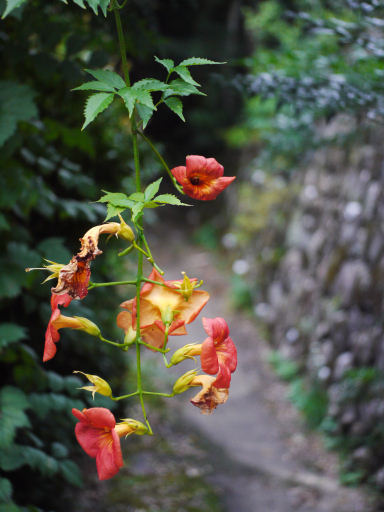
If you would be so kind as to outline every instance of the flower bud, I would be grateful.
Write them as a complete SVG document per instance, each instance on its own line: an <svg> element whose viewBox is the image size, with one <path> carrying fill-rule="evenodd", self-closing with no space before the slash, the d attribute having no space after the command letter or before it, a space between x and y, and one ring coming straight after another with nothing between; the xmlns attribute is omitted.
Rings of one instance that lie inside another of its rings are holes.
<svg viewBox="0 0 384 512"><path fill-rule="evenodd" d="M191 383L198 373L197 370L190 370L183 375L175 382L173 387L173 391L175 394L179 394L184 392L189 389Z"/></svg>
<svg viewBox="0 0 384 512"><path fill-rule="evenodd" d="M136 330L135 330L131 327L129 327L126 332L124 339L124 344L127 345L132 345L134 342L136 338Z"/></svg>
<svg viewBox="0 0 384 512"><path fill-rule="evenodd" d="M132 230L126 223L120 214L118 214L120 221L120 227L117 233L117 236L125 240L132 242L135 240L135 236Z"/></svg>
<svg viewBox="0 0 384 512"><path fill-rule="evenodd" d="M201 344L187 344L174 352L171 358L170 363L171 365L175 365L178 364L188 358L193 359L195 355L196 356L201 354Z"/></svg>
<svg viewBox="0 0 384 512"><path fill-rule="evenodd" d="M126 418L117 424L115 428L119 437L126 436L130 435L130 434L134 433L138 435L144 435L148 433L148 429L146 425L139 421L131 418Z"/></svg>
<svg viewBox="0 0 384 512"><path fill-rule="evenodd" d="M84 386L79 389L84 389L92 392L93 399L96 392L104 396L110 397L112 396L112 392L111 388L107 382L99 376L87 374L83 372L79 371L75 371L72 373L80 373L84 375L94 386Z"/></svg>
<svg viewBox="0 0 384 512"><path fill-rule="evenodd" d="M93 336L98 337L100 334L100 330L98 326L93 322L86 318L82 317L75 316L72 318L75 318L79 323L79 327L76 327L79 329L84 331Z"/></svg>
<svg viewBox="0 0 384 512"><path fill-rule="evenodd" d="M164 309L161 309L161 317L162 321L164 324L169 326L173 321L175 314L175 310L174 312L168 304Z"/></svg>

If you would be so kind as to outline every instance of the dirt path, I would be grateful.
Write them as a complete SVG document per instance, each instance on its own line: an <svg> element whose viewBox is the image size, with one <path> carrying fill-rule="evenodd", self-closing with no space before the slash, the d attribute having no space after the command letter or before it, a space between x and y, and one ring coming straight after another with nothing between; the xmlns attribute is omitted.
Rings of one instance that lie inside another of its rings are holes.
<svg viewBox="0 0 384 512"><path fill-rule="evenodd" d="M276 378L266 362L268 347L256 332L254 323L244 315L231 311L229 304L230 290L225 270L218 268L215 256L186 242L180 232L173 230L167 240L153 240L156 246L157 261L166 271L167 279L179 278L182 270L188 271L188 275L204 279L205 287L211 294L211 299L203 311L203 317L225 316L229 325L232 337L238 348L238 369L233 376L229 401L209 416L201 415L198 410L187 402L184 394L170 405L181 416L180 421L200 432L203 445L209 450L208 457L213 468L209 477L223 499L226 512L288 512L292 511L331 512L368 512L374 510L362 492L340 486L338 482L336 456L326 452L317 436L306 431L298 414L286 399L287 387ZM188 339L183 338L183 343L203 341L206 336L202 328L201 321L197 320L188 326ZM184 363L174 370L177 376L191 367Z"/></svg>

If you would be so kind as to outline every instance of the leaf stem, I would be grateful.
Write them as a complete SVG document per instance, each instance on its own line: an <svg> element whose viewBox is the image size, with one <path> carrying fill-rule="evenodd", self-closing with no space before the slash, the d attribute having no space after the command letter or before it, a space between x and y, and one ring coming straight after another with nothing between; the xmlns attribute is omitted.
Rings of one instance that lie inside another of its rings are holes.
<svg viewBox="0 0 384 512"><path fill-rule="evenodd" d="M136 391L135 392L125 395L124 395L117 397L111 397L112 400L116 401L124 399L137 395L140 392Z"/></svg>
<svg viewBox="0 0 384 512"><path fill-rule="evenodd" d="M105 339L100 333L99 338L100 340L104 342L115 346L119 348L121 348L125 350L128 346L128 345L115 342Z"/></svg>
<svg viewBox="0 0 384 512"><path fill-rule="evenodd" d="M175 396L175 393L167 393L155 392L143 391L143 394L146 395L150 395L166 397L171 397Z"/></svg>

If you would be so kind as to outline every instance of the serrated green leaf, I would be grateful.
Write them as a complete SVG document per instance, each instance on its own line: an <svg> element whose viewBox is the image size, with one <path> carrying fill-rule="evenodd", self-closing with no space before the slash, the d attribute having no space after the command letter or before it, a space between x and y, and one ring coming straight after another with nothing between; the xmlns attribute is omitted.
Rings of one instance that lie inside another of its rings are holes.
<svg viewBox="0 0 384 512"><path fill-rule="evenodd" d="M200 84L193 79L188 68L185 66L179 65L172 69L175 72L180 76L180 78L186 82L196 86L200 86Z"/></svg>
<svg viewBox="0 0 384 512"><path fill-rule="evenodd" d="M4 478L0 478L0 502L6 503L10 501L12 496L12 487L11 483L8 479Z"/></svg>
<svg viewBox="0 0 384 512"><path fill-rule="evenodd" d="M132 211L132 222L136 222L139 216L143 210L144 206L145 206L144 203L137 202L131 209Z"/></svg>
<svg viewBox="0 0 384 512"><path fill-rule="evenodd" d="M170 59L159 59L156 55L155 57L155 61L162 65L167 69L168 73L171 71L174 66L174 61Z"/></svg>
<svg viewBox="0 0 384 512"><path fill-rule="evenodd" d="M27 0L6 0L6 7L2 16L2 20L3 19L15 9L21 6Z"/></svg>
<svg viewBox="0 0 384 512"><path fill-rule="evenodd" d="M188 96L193 94L202 95L206 95L200 91L193 85L188 83L181 79L176 79L169 83L169 87L164 93L164 98L175 95L180 96Z"/></svg>
<svg viewBox="0 0 384 512"><path fill-rule="evenodd" d="M179 66L203 65L214 64L212 65L226 64L226 62L219 62L210 60L205 58L191 57L180 62Z"/></svg>
<svg viewBox="0 0 384 512"><path fill-rule="evenodd" d="M129 199L136 202L143 202L145 198L143 193L141 192L134 192L128 196Z"/></svg>
<svg viewBox="0 0 384 512"><path fill-rule="evenodd" d="M116 92L122 97L122 98L124 102L129 113L130 118L131 117L133 112L136 100L136 96L135 91L130 87L126 87L126 86Z"/></svg>
<svg viewBox="0 0 384 512"><path fill-rule="evenodd" d="M103 82L97 81L91 81L82 84L71 91L84 90L104 91L107 92L114 92L115 89L111 86L110 85Z"/></svg>
<svg viewBox="0 0 384 512"><path fill-rule="evenodd" d="M115 89L120 89L126 86L125 82L121 76L115 72L107 69L99 69L93 70L89 69L85 69L86 72L90 74L100 82L104 83L110 86Z"/></svg>
<svg viewBox="0 0 384 512"><path fill-rule="evenodd" d="M177 197L172 194L163 194L154 198L153 201L166 204L182 206L193 206L185 203L182 203Z"/></svg>
<svg viewBox="0 0 384 512"><path fill-rule="evenodd" d="M0 81L0 146L3 145L6 140L13 135L17 128L17 124L21 121L28 121L32 118L37 116L38 112L35 104L33 100L35 93L28 85L21 85L15 82L7 81Z"/></svg>
<svg viewBox="0 0 384 512"><path fill-rule="evenodd" d="M85 121L81 129L83 130L102 112L111 104L114 98L114 94L102 93L96 93L88 98L86 103L85 112Z"/></svg>
<svg viewBox="0 0 384 512"><path fill-rule="evenodd" d="M164 99L165 104L185 122L185 119L183 113L183 106L182 101L178 98L173 96L168 98Z"/></svg>
<svg viewBox="0 0 384 512"><path fill-rule="evenodd" d="M73 0L74 3L84 9L86 8L84 1L86 1L88 5L89 5L96 15L98 15L98 8L99 6L106 18L107 14L107 9L110 2L110 0ZM63 3L68 4L68 0L61 0Z"/></svg>
<svg viewBox="0 0 384 512"><path fill-rule="evenodd" d="M106 194L96 201L97 202L110 202L113 204L119 204L119 202L129 199L127 195L123 193L113 193L102 190Z"/></svg>
<svg viewBox="0 0 384 512"><path fill-rule="evenodd" d="M4 323L0 325L0 348L4 347L11 343L19 341L27 336L26 335L25 328L19 325L11 323Z"/></svg>
<svg viewBox="0 0 384 512"><path fill-rule="evenodd" d="M144 193L144 197L145 201L150 201L155 195L158 191L161 183L162 182L162 178L160 178L154 182L149 184L146 188Z"/></svg>
<svg viewBox="0 0 384 512"><path fill-rule="evenodd" d="M135 91L136 101L146 106L152 110L156 110L151 94L151 93L144 89L139 88L141 87L136 88L134 85L131 89Z"/></svg>
<svg viewBox="0 0 384 512"><path fill-rule="evenodd" d="M144 89L150 92L153 91L163 91L167 89L168 85L165 83L159 80L151 78L146 78L148 79L143 79L135 83L133 87L138 88Z"/></svg>
<svg viewBox="0 0 384 512"><path fill-rule="evenodd" d="M105 219L103 220L105 221L109 220L114 217L123 212L126 208L124 207L117 207L110 203L108 203L107 206L107 214Z"/></svg>
<svg viewBox="0 0 384 512"><path fill-rule="evenodd" d="M143 124L143 129L145 129L153 114L153 110L144 105L140 104L137 105L137 110Z"/></svg>

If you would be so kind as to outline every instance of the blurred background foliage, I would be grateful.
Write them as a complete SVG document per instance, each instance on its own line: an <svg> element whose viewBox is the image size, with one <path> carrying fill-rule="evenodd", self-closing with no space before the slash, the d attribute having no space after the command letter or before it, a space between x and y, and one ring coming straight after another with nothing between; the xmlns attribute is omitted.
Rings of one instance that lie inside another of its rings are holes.
<svg viewBox="0 0 384 512"><path fill-rule="evenodd" d="M78 249L78 238L91 226L102 222L105 216L104 207L95 201L100 197L100 189L128 191L132 184L133 166L128 123L123 106L114 106L86 131L80 132L85 98L83 93L70 91L84 80L84 69L105 67L120 71L117 42L113 17L95 16L91 9L83 10L73 3L50 2L34 0L25 3L0 22L0 46L2 69L0 84L0 217L1 243L0 305L2 321L0 325L0 370L2 376L0 438L0 510L4 512L54 510L72 510L73 496L67 488L81 485L81 473L75 461L79 450L73 434L72 408L104 404L102 398L94 402L78 389L83 381L70 374L75 369L107 377L117 394L120 387L126 388L127 360L86 335L62 330L57 357L42 366L44 334L50 315L50 283L40 285L46 275L39 272L25 273L25 267L41 267L44 258L65 264ZM176 62L193 55L224 61L236 59L244 54L245 41L240 6L233 2L218 0L206 3L195 0L175 1L132 0L122 13L133 79L160 77L163 70L154 60L154 56L174 58ZM222 144L222 134L237 118L241 98L234 88L226 85L234 67L210 75L210 70L197 70L208 97L202 101L187 101L185 113L190 122L187 126L164 108L147 132L164 152L171 166L183 164L187 153L211 153ZM71 304L68 313L87 317L99 324L107 338L121 336L114 324L119 302L125 297L111 291L106 295L99 288L84 300ZM96 281L119 280L131 270L112 253L125 246L112 239L107 246L104 239L101 244L104 254L93 263L92 278ZM160 168L146 147L141 147L141 158L145 182L159 174ZM4 12L6 1L0 0L0 12ZM225 110L218 107L224 102L228 105Z"/></svg>
<svg viewBox="0 0 384 512"><path fill-rule="evenodd" d="M329 446L338 449L342 456L341 481L346 484L368 482L383 491L383 434L381 408L383 373L381 350L383 295L376 290L383 247L374 255L368 249L373 237L383 238L377 222L381 215L382 195L377 194L372 211L367 206L367 191L373 182L382 191L382 166L381 143L383 132L384 6L382 1L333 0L329 1L305 0L278 1L269 0L244 9L246 27L253 46L252 54L242 60L246 73L233 78L233 82L244 97L242 121L226 132L226 141L233 148L243 148L236 199L232 198L234 217L222 244L235 255L234 268L236 288L242 292L234 295L237 305L254 311L263 332L279 350L271 354L271 364L279 375L290 383L290 398L304 414L309 425L324 431ZM370 282L366 281L364 291L347 265L363 265ZM350 286L354 293L347 299L343 295L343 286ZM366 242L356 243L358 233L367 233ZM353 219L347 214L355 207L360 211Z"/></svg>

